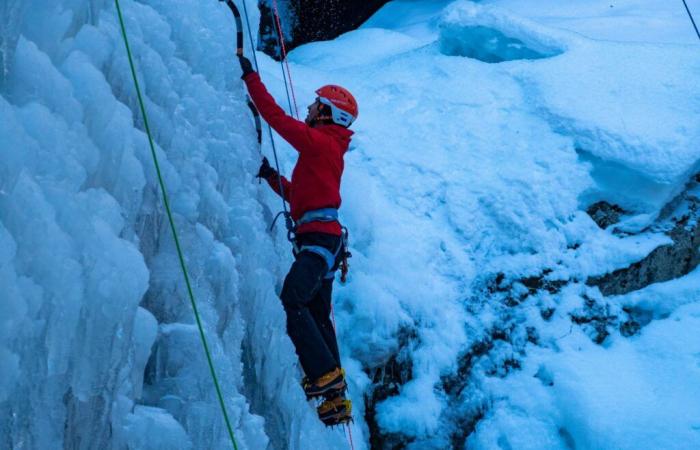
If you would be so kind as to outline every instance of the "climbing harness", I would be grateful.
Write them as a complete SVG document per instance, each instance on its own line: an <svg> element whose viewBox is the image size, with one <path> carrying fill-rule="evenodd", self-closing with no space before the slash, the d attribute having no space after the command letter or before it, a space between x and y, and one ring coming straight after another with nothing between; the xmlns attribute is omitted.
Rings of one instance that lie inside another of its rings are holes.
<svg viewBox="0 0 700 450"><path fill-rule="evenodd" d="M297 225L301 225L312 222L316 221L323 222L333 222L338 220L338 210L334 208L324 208L320 209L308 211L302 215L302 217L297 221Z"/></svg>
<svg viewBox="0 0 700 450"><path fill-rule="evenodd" d="M194 314L200 337L223 416L228 433L234 450L238 450L237 444L217 377L216 372L208 345L192 288L170 206L166 187L162 175L147 115L136 72L119 1L115 0L122 35L126 50L140 109L144 122L144 126L148 139L152 157L161 191L165 208L168 218L180 264L190 301Z"/></svg>
<svg viewBox="0 0 700 450"><path fill-rule="evenodd" d="M336 250L332 252L328 249L322 246L314 245L306 245L298 246L297 241L292 241L293 251L294 255L307 251L316 254L322 258L326 263L328 270L323 279L333 279L337 270L341 269L341 282L344 283L347 281L348 266L347 259L353 255L347 250L348 242L348 233L347 228L342 227L342 232L341 239ZM335 263L340 255L340 262L337 264Z"/></svg>
<svg viewBox="0 0 700 450"><path fill-rule="evenodd" d="M323 208L315 210L307 211L296 223L292 221L291 229L288 233L289 239L293 247L293 252L295 255L306 250L322 257L326 263L328 270L324 278L329 279L334 278L336 271L341 269L341 282L346 283L349 266L347 260L353 255L348 251L349 239L349 233L346 227L341 226L341 238L337 249L333 252L324 247L312 245L304 246L299 246L296 242L296 231L299 226L313 222L333 222L338 221L338 210L335 208ZM272 227L276 220L283 213L279 213L273 221ZM342 258L336 268L336 262L339 256Z"/></svg>
<svg viewBox="0 0 700 450"><path fill-rule="evenodd" d="M690 10L686 2L686 0L682 0L685 7L685 9L690 19L696 33L696 34L700 40L700 31L699 31L691 11Z"/></svg>
<svg viewBox="0 0 700 450"><path fill-rule="evenodd" d="M340 252L344 250L344 245L341 239L337 249L333 252L322 246L316 245L306 245L298 246L296 242L293 242L293 253L296 255L302 252L307 251L315 254L323 258L328 268L324 279L333 279L336 271L336 261Z"/></svg>

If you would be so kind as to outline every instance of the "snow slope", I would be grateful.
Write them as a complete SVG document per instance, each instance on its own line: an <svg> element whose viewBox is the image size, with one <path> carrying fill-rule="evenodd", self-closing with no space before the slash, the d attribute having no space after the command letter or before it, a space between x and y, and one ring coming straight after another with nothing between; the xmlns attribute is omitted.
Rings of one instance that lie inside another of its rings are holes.
<svg viewBox="0 0 700 450"><path fill-rule="evenodd" d="M627 220L630 230L647 225L698 169L700 142L698 82L700 52L680 6L638 1L604 6L599 2L517 2L505 0L478 2L392 1L362 28L332 41L306 45L291 53L292 69L306 98L318 84L333 82L348 86L361 102L355 150L346 157L343 217L355 236L352 282L338 293L338 318L343 351L373 375L376 367L395 367L397 357L406 373L396 395L378 399L375 419L388 447L397 434L412 448L519 448L694 448L700 445L696 347L698 335L692 306L683 307L629 340L611 325L603 348L590 340L591 327L574 325L570 317L595 307L623 320L625 299L608 300L576 280L624 267L669 240L665 236L645 233L624 238L599 229L582 210L598 199L618 203L631 213ZM544 273L549 281L574 281L560 293L532 293L516 280ZM351 371L359 386L372 396L363 372ZM681 291L689 303L697 302L697 292ZM664 298L673 298L677 282L671 282ZM503 305L515 296L521 300L517 307Z"/></svg>
<svg viewBox="0 0 700 450"><path fill-rule="evenodd" d="M679 4L638 0L620 2L525 0L454 1L398 0L389 3L360 29L333 40L299 47L289 57L300 107L311 101L319 84L334 82L351 88L361 104L352 151L346 157L341 216L350 229L353 255L350 283L336 289L336 321L355 408L355 448L545 448L696 448L700 446L699 307L698 272L618 297L604 297L584 280L636 262L670 239L660 231L618 234L599 228L583 210L601 198L626 209L621 228L642 231L697 170L700 150L699 48ZM3 1L0 10L0 277L5 290L0 305L0 448L230 448L194 324L162 206L111 0ZM300 374L276 294L292 257L281 228L269 233L266 227L279 201L253 179L260 157L233 54L234 24L222 3L187 0L121 0L188 266L239 444L248 449L348 448L342 429L324 430L298 385ZM258 53L263 79L283 105L284 87L277 63ZM631 307L651 311L648 323L629 338L619 332ZM296 153L278 139L284 172L290 173ZM252 22L257 23L255 1L247 0Z"/></svg>

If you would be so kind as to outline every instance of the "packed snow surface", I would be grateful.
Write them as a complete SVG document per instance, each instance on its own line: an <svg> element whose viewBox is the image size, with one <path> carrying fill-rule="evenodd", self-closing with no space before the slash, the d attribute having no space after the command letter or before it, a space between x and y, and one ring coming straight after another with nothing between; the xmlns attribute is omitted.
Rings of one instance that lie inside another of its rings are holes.
<svg viewBox="0 0 700 450"><path fill-rule="evenodd" d="M697 347L699 334L691 306L670 306L668 313L629 340L615 331L600 347L568 317L590 297L605 302L595 290L575 283L558 296L538 293L511 311L490 300L484 287L501 272L509 279L536 275L549 268L551 280L579 280L626 266L670 239L649 233L623 237L599 229L582 210L599 199L623 205L638 228L650 221L698 169L700 157L700 49L682 8L655 2L545 2L505 0L476 2L393 1L360 28L334 41L309 44L292 52L293 72L310 99L314 85L332 82L347 86L360 100L360 117L356 124L356 150L347 156L343 216L354 235L355 253L352 280L338 295L340 334L345 353L372 368L395 353L403 328L418 334L411 349L412 377L396 395L376 405L376 420L384 432L406 435L409 448L450 448L473 410L486 411L467 442L468 448L693 448L700 445ZM488 336L492 329L536 329L538 345L501 342L473 368L468 393L456 397L443 388L445 377L453 374L464 351ZM657 304L683 305L698 302L698 289L681 280L654 294ZM509 376L492 376L510 358L520 359L525 354L523 367ZM554 317L546 321L539 315L538 306L557 305ZM625 297L609 301L611 309L618 311L630 302Z"/></svg>
<svg viewBox="0 0 700 450"><path fill-rule="evenodd" d="M352 427L355 449L370 449L370 426L414 449L700 448L700 289L697 273L609 299L583 281L638 261L670 238L646 228L700 167L700 47L680 3L651 1L545 0L397 0L389 3L361 28L331 41L308 44L291 52L290 63L300 108L311 102L319 84L346 85L359 100L360 114L343 181L342 221L351 229L351 272L348 284L335 289L336 319L356 420ZM0 5L0 281L5 290L0 306L0 448L76 448L187 449L230 448L163 208L113 3L107 0L5 1ZM298 384L301 375L276 294L292 258L282 229L266 229L280 202L254 179L260 157L234 53L234 22L223 2L187 0L121 0L180 239L240 449L347 449L344 429L325 430ZM623 317L627 308L642 308L650 315L638 334L625 338L615 326L596 344L591 326L572 323L572 317L601 304L601 315ZM410 374L393 395L367 407L376 387L372 372L398 360L410 363ZM599 228L584 211L598 199L616 203L626 210L621 227L638 232L618 234ZM284 106L287 101L278 63L258 52L262 78ZM547 282L567 284L558 292L531 292L518 280L540 276ZM282 169L289 175L297 154L278 137ZM504 303L505 287L521 295L516 305ZM256 1L246 0L252 24L258 21ZM272 156L266 139L261 152Z"/></svg>

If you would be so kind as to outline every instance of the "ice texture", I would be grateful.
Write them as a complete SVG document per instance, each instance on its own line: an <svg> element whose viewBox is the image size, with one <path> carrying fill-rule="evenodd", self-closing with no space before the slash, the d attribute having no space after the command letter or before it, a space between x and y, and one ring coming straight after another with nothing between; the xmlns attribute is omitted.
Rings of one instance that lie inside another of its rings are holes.
<svg viewBox="0 0 700 450"><path fill-rule="evenodd" d="M352 90L361 107L343 178L341 219L351 230L350 283L335 288L335 320L356 421L351 427L356 450L396 440L409 449L700 448L700 340L698 271L621 296L606 297L584 280L633 264L671 240L661 229L648 227L697 170L700 157L699 47L680 5L657 1L541 0L393 0L362 27L335 40L300 46L289 55L299 107L312 102L319 84L338 83ZM4 0L0 5L0 286L0 448L230 449L163 206L113 2L106 0ZM347 449L345 430L323 428L298 384L302 374L285 329L285 316L277 295L292 257L283 229L267 230L280 201L254 178L262 154L272 156L268 139L259 150L235 56L234 20L222 2L189 0L121 0L139 77L186 262L234 431L241 449ZM615 203L624 209L620 226L601 229L584 211L598 199ZM261 76L280 103L287 105L278 63L258 52ZM278 138L281 169L289 175L297 154ZM620 331L631 310L643 322L631 337ZM252 26L258 23L257 1L246 0Z"/></svg>
<svg viewBox="0 0 700 450"><path fill-rule="evenodd" d="M201 449L230 447L166 219L113 1L93 0L44 2L7 0L0 7L0 277L4 289L0 305L0 448L64 448ZM229 10L220 2L122 0L121 4L161 166L193 286L239 449L283 448L339 448L346 444L341 431L323 434L313 406L307 404L298 385L300 374L275 289L291 257L281 232L267 233L269 213L260 186L253 182L259 152L235 57L235 25ZM257 24L257 4L250 0L251 23Z"/></svg>

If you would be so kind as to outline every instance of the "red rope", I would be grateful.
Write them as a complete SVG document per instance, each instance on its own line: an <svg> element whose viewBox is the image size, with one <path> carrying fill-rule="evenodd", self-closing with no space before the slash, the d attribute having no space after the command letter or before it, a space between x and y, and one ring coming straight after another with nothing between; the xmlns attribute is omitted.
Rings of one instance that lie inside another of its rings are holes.
<svg viewBox="0 0 700 450"><path fill-rule="evenodd" d="M299 112L296 100L294 88L292 82L291 72L288 63L285 43L281 25L277 3L277 0L273 0L273 4L274 12L278 30L282 51L283 60L286 67L287 72L291 91L296 114L297 119L299 119Z"/></svg>
<svg viewBox="0 0 700 450"><path fill-rule="evenodd" d="M354 450L354 445L352 435L351 426L347 424L348 436L351 450Z"/></svg>
<svg viewBox="0 0 700 450"><path fill-rule="evenodd" d="M343 425L344 428L347 428L348 432L348 438L351 450L354 450L354 445L353 441L351 428L350 425ZM336 330L336 326L335 319L334 310L332 300L331 302L331 314L334 331Z"/></svg>

